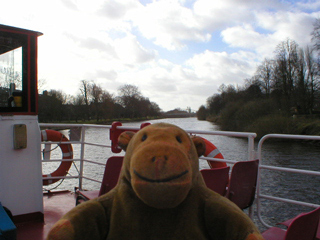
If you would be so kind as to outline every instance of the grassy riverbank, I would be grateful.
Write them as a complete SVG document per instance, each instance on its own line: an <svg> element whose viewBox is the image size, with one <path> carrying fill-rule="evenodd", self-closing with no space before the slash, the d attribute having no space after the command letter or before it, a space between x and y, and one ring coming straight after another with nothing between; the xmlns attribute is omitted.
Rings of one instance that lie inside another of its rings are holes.
<svg viewBox="0 0 320 240"><path fill-rule="evenodd" d="M114 122L119 122L123 123L130 122L135 122L146 121L150 120L159 119L163 117L150 117L148 118L130 118L112 119L106 119L98 121L96 120L91 120L67 121L55 122L53 123L66 124L89 124L106 125L110 125Z"/></svg>
<svg viewBox="0 0 320 240"><path fill-rule="evenodd" d="M252 121L242 121L239 119L231 119L227 121L218 117L211 116L207 117L207 121L213 122L217 124L220 128L220 130L231 131L249 132L253 132L257 133L257 137L258 139L267 134L273 133L286 134L312 135L320 135L320 119L316 118L305 117L299 116L288 117L278 114L273 114L271 115L263 116L256 119Z"/></svg>

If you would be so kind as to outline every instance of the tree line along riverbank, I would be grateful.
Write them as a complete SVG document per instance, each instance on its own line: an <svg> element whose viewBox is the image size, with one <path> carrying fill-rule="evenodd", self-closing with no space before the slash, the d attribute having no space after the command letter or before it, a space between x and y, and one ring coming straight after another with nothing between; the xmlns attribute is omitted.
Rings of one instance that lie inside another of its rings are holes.
<svg viewBox="0 0 320 240"><path fill-rule="evenodd" d="M270 115L262 118L251 123L243 124L242 126L238 126L234 128L230 126L226 126L219 117L209 116L206 120L214 123L219 126L220 130L231 131L249 132L253 132L257 133L257 139L259 139L265 135L273 133L284 134L310 135L320 136L320 119L316 118L301 116L297 116L287 117L279 115ZM234 124L237 125L237 123Z"/></svg>
<svg viewBox="0 0 320 240"><path fill-rule="evenodd" d="M206 105L201 106L196 114L199 120L207 120L215 122L223 130L235 131L256 132L259 137L271 133L320 135L320 18L314 24L314 29L310 46L302 48L293 39L288 39L278 44L275 49L273 58L263 60L252 77L245 79L245 86L224 85L223 83L219 88L219 93L213 95L207 98Z"/></svg>

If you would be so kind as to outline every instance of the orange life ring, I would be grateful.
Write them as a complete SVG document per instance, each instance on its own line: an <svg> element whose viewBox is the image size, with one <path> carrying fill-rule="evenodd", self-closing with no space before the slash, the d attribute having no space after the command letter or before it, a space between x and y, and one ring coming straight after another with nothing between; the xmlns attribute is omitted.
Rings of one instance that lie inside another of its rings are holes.
<svg viewBox="0 0 320 240"><path fill-rule="evenodd" d="M42 130L41 133L41 141L46 141L63 142L70 141L63 134L57 131L53 130ZM46 175L42 175L42 177L52 177L65 176L70 168L72 164L72 161L62 161L59 166L55 171L50 174ZM58 144L61 150L63 155L62 159L73 159L73 149L71 144ZM43 185L48 185L56 182L60 180L61 179L45 179L47 180L43 180Z"/></svg>
<svg viewBox="0 0 320 240"><path fill-rule="evenodd" d="M209 157L214 158L224 159L223 155L221 153L215 145L206 139L205 138L201 138L204 140L206 148L204 155L205 157ZM209 160L207 160L208 163L211 168L218 168L225 167L228 165L224 162L221 162Z"/></svg>

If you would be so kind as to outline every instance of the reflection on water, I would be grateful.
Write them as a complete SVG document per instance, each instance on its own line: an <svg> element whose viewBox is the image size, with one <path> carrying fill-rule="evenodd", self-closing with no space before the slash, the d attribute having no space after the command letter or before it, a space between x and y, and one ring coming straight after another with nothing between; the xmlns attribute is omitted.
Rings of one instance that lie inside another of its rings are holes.
<svg viewBox="0 0 320 240"><path fill-rule="evenodd" d="M296 173L290 173L266 170L261 170L262 178L262 193L265 194L318 204L320 204L319 181L319 176L309 176ZM262 163L266 165L295 168L320 171L320 161L319 163L320 148L317 146L300 142L284 142L280 141L274 142L267 140L263 146ZM237 160L246 160L248 155L247 139L218 136L202 135L207 139L216 145L226 159ZM268 224L272 225L292 217L303 211L307 211L311 210L310 208L264 200L262 204L263 218ZM171 123L188 130L206 130L210 131L220 130L213 124L206 121L199 121L195 118L183 118L179 119L169 119L151 120L150 123L163 122ZM85 148L85 159L94 160L103 163L113 154L107 149L87 145ZM86 142L96 142L110 146L109 131L93 128L89 128L86 132ZM98 179L102 179L104 168L90 163L85 163L84 174L87 176ZM98 189L100 184L89 181L84 181L84 189ZM79 183L75 180L65 180L66 185L71 189ZM80 158L79 145L74 145L74 158ZM134 126L139 127L142 122L135 122L131 123L124 123L123 126ZM44 173L52 172L57 166L46 166ZM200 161L200 168L208 168L207 161ZM77 170L73 167L70 171L70 175L77 175ZM59 149L52 155L61 158L61 152ZM60 188L66 188L65 183ZM52 188L51 184L47 189ZM67 130L64 134L68 135ZM118 154L123 156L123 153Z"/></svg>

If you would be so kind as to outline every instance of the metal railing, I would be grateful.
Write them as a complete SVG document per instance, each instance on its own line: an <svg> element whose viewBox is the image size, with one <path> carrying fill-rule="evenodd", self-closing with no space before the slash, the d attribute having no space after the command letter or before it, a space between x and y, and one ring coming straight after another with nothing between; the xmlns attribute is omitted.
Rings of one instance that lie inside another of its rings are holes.
<svg viewBox="0 0 320 240"><path fill-rule="evenodd" d="M261 177L261 170L268 169L266 170L288 172L303 174L320 176L320 172L300 169L263 165L264 160L262 155L263 145L266 140L272 138L292 139L315 140L320 140L320 136L305 136L297 135L275 134L269 134L263 137L259 142L257 147L257 151L255 151L255 144L254 142L256 135L255 133L232 132L226 131L210 131L186 130L186 133L200 135L214 135L232 137L247 138L247 156L245 160L250 160L259 159L259 168L257 186L256 199L254 205L249 208L249 216L253 218L253 208L256 207L258 220L266 227L271 227L263 219L261 208L262 204L261 200L266 199L274 201L278 201L287 203L291 203L303 206L314 207L320 206L317 204L300 201L264 194L261 188L261 184L263 180ZM85 159L85 147L89 145L106 148L111 148L111 145L97 144L86 141L86 130L89 128L101 128L110 130L111 126L109 125L74 124L40 124L40 128L69 129L76 128L81 128L81 138L77 141L71 141L67 143L80 145L80 157L77 159L72 159L72 161L76 161L80 163L79 174L76 176L71 177L67 176L57 177L56 178L79 178L79 188L82 190L83 180L87 180L101 183L101 180L92 178L88 176L84 176L84 162L87 162L98 165L103 165L105 164L91 159ZM201 157L200 160L213 160L233 164L240 160L231 159L222 159L206 157ZM118 129L134 130L138 130L138 127L133 127L119 126ZM58 159L54 160L44 160L45 162L56 161L70 161L70 159L65 160L63 159ZM41 142L44 144L48 144L48 142ZM46 177L45 179L50 179L50 177Z"/></svg>
<svg viewBox="0 0 320 240"><path fill-rule="evenodd" d="M98 128L109 129L112 127L109 125L104 125L82 124L46 124L43 123L39 124L40 128L46 128L63 130L67 129L80 128L81 132L79 140L74 141L62 142L52 142L44 141L40 143L47 145L56 144L67 144L80 145L80 157L71 159L43 159L43 162L48 162L59 161L57 162L66 161L72 161L79 162L80 164L78 175L72 176L47 177L43 177L43 180L52 179L65 179L76 178L79 180L78 187L80 189L82 189L83 181L85 179L99 183L101 183L101 180L99 180L85 176L84 175L84 163L87 162L98 165L104 166L105 164L92 160L85 158L85 146L90 146L88 145L107 148L111 148L111 145L99 144L94 143L90 142L86 142L86 130L89 128Z"/></svg>
<svg viewBox="0 0 320 240"><path fill-rule="evenodd" d="M277 171L295 173L310 175L320 176L320 172L318 171L305 170L301 169L272 166L268 166L263 164L263 159L262 155L263 145L267 139L276 139L299 140L313 140L318 141L320 140L320 136L308 136L302 135L280 134L270 134L263 136L260 140L258 144L257 155L258 160L259 158L259 169L257 187L257 194L256 198L257 202L257 215L260 222L266 227L273 227L268 224L263 220L262 213L261 208L262 210L262 199L266 199L274 201L282 202L287 203L303 206L315 208L320 207L320 205L318 204L300 201L279 197L273 195L263 194L262 191L261 184L263 180L261 178L261 170L265 169L273 171Z"/></svg>
<svg viewBox="0 0 320 240"><path fill-rule="evenodd" d="M55 144L75 144L80 145L80 157L72 159L56 159L52 160L48 159L44 159L43 162L62 161L75 161L80 162L80 166L79 175L71 177L66 176L56 177L46 177L42 179L68 178L79 178L79 188L82 188L82 183L83 179L94 181L101 183L101 181L87 177L83 175L83 163L88 162L99 165L105 165L94 160L86 159L84 156L85 150L85 146L93 146L111 148L111 145L99 144L92 143L90 142L86 142L86 132L87 128L100 128L109 129L112 127L109 125L102 125L80 124L48 124L42 123L38 125L42 128L59 129L64 129L81 128L81 137L78 141L60 142L49 142L45 141L41 143L46 145ZM236 132L220 131L212 131L190 130L185 131L190 134L203 135L215 135L232 137L247 138L248 142L248 153L247 160L253 160L255 155L254 146L255 133ZM237 160L226 159L222 159L206 157L202 157L199 159L206 160L212 160L224 162L233 164ZM119 129L132 130L139 130L139 127L118 126Z"/></svg>

